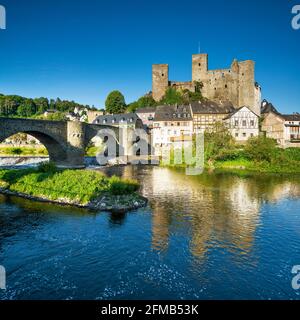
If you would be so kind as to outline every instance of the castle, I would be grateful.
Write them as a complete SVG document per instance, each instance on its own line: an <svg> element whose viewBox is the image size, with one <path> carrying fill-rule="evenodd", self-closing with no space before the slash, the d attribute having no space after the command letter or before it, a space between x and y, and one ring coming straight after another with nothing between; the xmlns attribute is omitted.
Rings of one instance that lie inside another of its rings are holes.
<svg viewBox="0 0 300 320"><path fill-rule="evenodd" d="M254 70L255 62L250 60L240 62L233 60L230 68L226 69L208 70L208 54L196 54L192 56L192 81L185 82L169 81L169 68L168 64L154 64L152 67L152 94L154 99L158 101L164 96L166 89L171 87L180 90L187 89L193 93L201 82L201 92L203 97L216 102L225 101L229 101L237 108L247 106L258 115L260 115L261 97L261 89L257 82L255 82Z"/></svg>

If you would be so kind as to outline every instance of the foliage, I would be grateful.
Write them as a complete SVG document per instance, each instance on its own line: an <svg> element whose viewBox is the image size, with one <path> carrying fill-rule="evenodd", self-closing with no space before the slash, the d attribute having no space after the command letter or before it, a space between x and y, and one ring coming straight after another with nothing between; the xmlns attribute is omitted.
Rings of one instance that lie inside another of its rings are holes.
<svg viewBox="0 0 300 320"><path fill-rule="evenodd" d="M11 149L11 153L15 155L19 155L22 154L22 149L18 147L15 147Z"/></svg>
<svg viewBox="0 0 300 320"><path fill-rule="evenodd" d="M115 195L132 194L139 188L137 181L128 180L124 180L115 177L109 178L99 172L88 170L62 170L54 169L53 165L49 165L47 171L47 166L44 165L36 169L4 170L0 170L0 179L1 185L5 185L11 191L23 193L37 197L44 197L51 200L65 199L82 204L87 204L92 200L104 194L111 194Z"/></svg>
<svg viewBox="0 0 300 320"><path fill-rule="evenodd" d="M126 110L126 106L125 99L123 95L120 91L114 90L116 91L112 91L107 97L105 102L106 112L110 114L117 114L122 113Z"/></svg>
<svg viewBox="0 0 300 320"><path fill-rule="evenodd" d="M258 161L266 161L270 162L275 155L276 151L276 144L277 146L276 140L262 136L257 136L259 137L254 137L249 139L246 144L245 149L245 153L247 157L251 160Z"/></svg>
<svg viewBox="0 0 300 320"><path fill-rule="evenodd" d="M212 126L210 130L206 130L205 133L204 139L205 143L205 159L208 160L212 160L216 159L223 151L223 153L234 148L234 142L231 134L225 124L220 122L217 122Z"/></svg>
<svg viewBox="0 0 300 320"><path fill-rule="evenodd" d="M57 169L57 168L55 163L51 161L47 162L45 162L41 163L38 167L38 171L41 172L45 173L48 172L52 173L58 170Z"/></svg>
<svg viewBox="0 0 300 320"><path fill-rule="evenodd" d="M182 92L173 88L168 88L165 93L164 97L161 99L160 103L165 105L184 104L186 102Z"/></svg>
<svg viewBox="0 0 300 320"><path fill-rule="evenodd" d="M88 106L81 105L73 101L63 100L57 98L56 100L43 97L32 99L19 96L15 95L6 95L0 94L0 116L5 117L36 117L43 114L48 109L56 110L61 113L64 113L73 111L75 107L82 109L82 108L93 109Z"/></svg>
<svg viewBox="0 0 300 320"><path fill-rule="evenodd" d="M115 195L120 195L129 194L134 192L138 190L139 186L139 184L134 180L128 180L130 179L123 180L116 176L112 176L110 179L109 185L110 189L110 192Z"/></svg>
<svg viewBox="0 0 300 320"><path fill-rule="evenodd" d="M0 155L7 155L5 156L14 155L34 156L38 155L39 156L45 156L49 154L44 146L33 146L35 147L29 146L12 147L4 146L0 146Z"/></svg>
<svg viewBox="0 0 300 320"><path fill-rule="evenodd" d="M136 101L128 105L127 110L129 112L136 112L137 109L147 107L152 107L157 106L157 102L155 101L151 95L147 95L143 96Z"/></svg>

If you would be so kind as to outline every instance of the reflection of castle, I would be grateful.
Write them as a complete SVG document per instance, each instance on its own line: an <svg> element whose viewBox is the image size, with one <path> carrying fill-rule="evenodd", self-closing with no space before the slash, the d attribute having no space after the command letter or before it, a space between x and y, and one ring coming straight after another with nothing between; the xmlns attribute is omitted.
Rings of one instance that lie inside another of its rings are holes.
<svg viewBox="0 0 300 320"><path fill-rule="evenodd" d="M228 250L237 250L246 254L252 248L255 231L259 223L259 216L262 200L279 199L287 196L292 189L294 194L300 195L300 189L299 185L280 180L276 181L266 181L267 178L256 177L245 179L229 175L204 175L197 177L192 177L168 169L154 168L151 173L151 181L145 188L146 196L153 196L155 200L152 209L153 213L152 222L152 247L157 250L167 250L172 234L190 233L190 252L199 259L204 257L210 246L222 245Z"/></svg>

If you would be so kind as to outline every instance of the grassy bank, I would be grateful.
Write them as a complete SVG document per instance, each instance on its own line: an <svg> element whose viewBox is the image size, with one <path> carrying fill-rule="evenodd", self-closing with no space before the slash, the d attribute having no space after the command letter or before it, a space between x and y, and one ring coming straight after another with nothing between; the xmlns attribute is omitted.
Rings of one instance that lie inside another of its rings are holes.
<svg viewBox="0 0 300 320"><path fill-rule="evenodd" d="M48 152L46 148L45 147L41 145L31 146L32 145L24 146L13 147L11 146L6 146L2 145L1 147L0 145L0 156L36 156L48 156ZM95 147L97 146L91 146L86 149L86 155L91 157L96 155L103 150L103 146Z"/></svg>
<svg viewBox="0 0 300 320"><path fill-rule="evenodd" d="M241 145L236 143L228 132L224 128L222 131L210 132L205 134L204 156L205 162L205 168L210 169L239 170L245 170L254 172L269 173L277 173L300 174L300 148L289 148L285 149L279 148L275 140L262 136L249 139L245 145ZM174 152L171 152L171 156L170 167L187 167L183 158L183 164L176 164L174 157Z"/></svg>
<svg viewBox="0 0 300 320"><path fill-rule="evenodd" d="M99 172L84 170L59 170L50 164L45 164L36 169L8 170L0 170L0 188L8 190L12 192L21 193L35 197L45 198L51 200L63 200L67 202L85 205L98 198L105 195L112 198L120 196L134 195L139 187L138 183L133 180L124 180L114 176L110 178Z"/></svg>
<svg viewBox="0 0 300 320"><path fill-rule="evenodd" d="M0 156L46 156L49 154L44 146L22 146L18 147L6 146L0 146Z"/></svg>

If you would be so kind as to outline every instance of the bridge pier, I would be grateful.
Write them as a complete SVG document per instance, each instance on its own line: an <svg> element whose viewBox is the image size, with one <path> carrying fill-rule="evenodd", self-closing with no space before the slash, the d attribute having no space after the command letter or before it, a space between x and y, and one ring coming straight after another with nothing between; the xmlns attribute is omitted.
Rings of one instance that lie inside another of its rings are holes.
<svg viewBox="0 0 300 320"><path fill-rule="evenodd" d="M84 168L85 166L84 160L85 150L85 124L81 122L77 121L68 121L67 124L67 159L63 162L58 165L64 167L77 168Z"/></svg>

